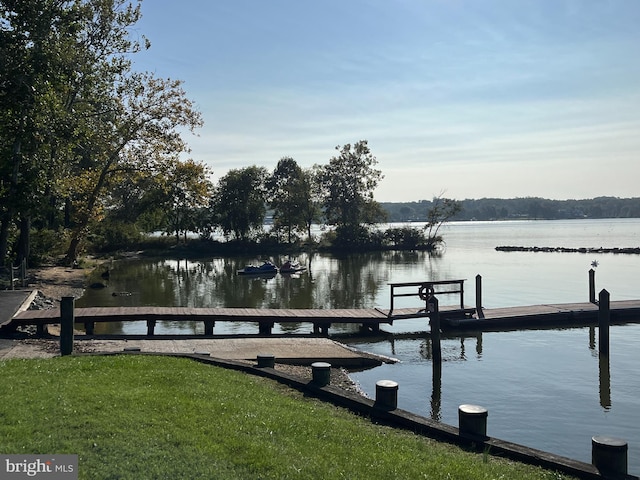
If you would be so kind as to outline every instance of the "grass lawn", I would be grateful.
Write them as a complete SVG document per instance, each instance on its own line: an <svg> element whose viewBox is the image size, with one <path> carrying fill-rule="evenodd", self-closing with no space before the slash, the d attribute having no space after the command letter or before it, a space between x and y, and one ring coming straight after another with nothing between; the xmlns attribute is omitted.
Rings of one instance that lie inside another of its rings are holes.
<svg viewBox="0 0 640 480"><path fill-rule="evenodd" d="M345 410L308 397L270 380L178 358L124 355L100 357L60 357L42 360L11 360L0 362L0 454L79 454L79 478L96 479L367 479L558 479L571 477L481 454L473 453L406 432L374 424Z"/></svg>

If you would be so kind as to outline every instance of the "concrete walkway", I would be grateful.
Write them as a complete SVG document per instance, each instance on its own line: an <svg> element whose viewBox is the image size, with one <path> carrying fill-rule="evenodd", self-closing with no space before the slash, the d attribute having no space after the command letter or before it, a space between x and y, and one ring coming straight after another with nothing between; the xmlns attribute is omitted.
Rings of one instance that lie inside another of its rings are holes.
<svg viewBox="0 0 640 480"><path fill-rule="evenodd" d="M0 327L5 324L10 322L14 315L27 309L32 302L38 292L34 290L0 290Z"/></svg>
<svg viewBox="0 0 640 480"><path fill-rule="evenodd" d="M211 357L229 360L256 360L257 356L263 354L274 355L278 363L301 365L308 365L317 361L326 361L337 367L370 367L394 360L355 350L331 339L318 337L261 337L189 338L183 339L176 335L169 339L157 337L152 339L140 338L100 339L78 333L75 337L74 350L79 353L102 352L122 352L126 349L139 348L141 352L178 354L183 353L209 353ZM43 338L0 338L0 360L12 358L47 358L59 355L59 338L54 336ZM37 291L0 291L0 325L9 321L15 314L29 307ZM50 331L55 332L58 328L52 327Z"/></svg>
<svg viewBox="0 0 640 480"><path fill-rule="evenodd" d="M183 353L207 353L212 357L228 360L240 360L255 361L259 354L274 355L278 363L301 365L308 365L317 361L326 361L337 367L370 367L394 360L353 349L328 338L282 337L271 338L267 337L249 338L244 337L213 339L209 338L205 339L98 339L78 335L75 339L74 348L77 353L104 352L121 352L139 348L141 352L178 354ZM54 337L47 339L0 339L0 360L12 358L43 358L59 356L59 340Z"/></svg>

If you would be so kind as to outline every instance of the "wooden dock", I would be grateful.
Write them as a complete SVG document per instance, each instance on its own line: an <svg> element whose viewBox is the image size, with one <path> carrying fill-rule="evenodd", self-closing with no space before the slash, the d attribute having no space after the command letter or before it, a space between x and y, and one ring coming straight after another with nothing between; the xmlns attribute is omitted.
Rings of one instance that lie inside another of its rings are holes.
<svg viewBox="0 0 640 480"><path fill-rule="evenodd" d="M259 334L270 334L275 324L294 323L312 323L314 333L328 334L330 326L335 323L360 324L365 330L378 331L381 324L392 324L397 318L418 318L425 317L424 313L419 312L415 309L400 309L396 311L397 317L388 317L388 311L373 308L365 309L263 309L241 308L194 308L172 307L91 307L74 309L75 322L84 324L87 334L92 334L95 322L118 322L145 321L147 325L147 334L152 336L157 321L186 321L203 322L205 327L204 335L211 336L216 322L230 322L257 323ZM60 323L60 311L56 309L50 310L33 310L20 312L8 323L7 328L14 328L20 325L34 325L41 326Z"/></svg>
<svg viewBox="0 0 640 480"><path fill-rule="evenodd" d="M598 324L599 305L589 302L582 303L546 304L487 309L483 307L482 312L485 318L455 319L445 319L442 323L442 329L452 331L500 331L530 329L563 328L593 326ZM623 301L611 301L610 306L610 324L640 323L640 300L625 300Z"/></svg>
<svg viewBox="0 0 640 480"><path fill-rule="evenodd" d="M147 335L152 336L157 321L180 321L203 322L205 327L204 336L212 336L216 322L237 322L258 324L258 334L269 335L275 324L294 323L312 323L314 333L327 335L332 324L357 324L369 331L378 331L380 326L408 319L425 318L425 330L428 324L428 314L423 310L402 308L393 310L393 315L389 316L389 310L372 308L364 309L274 309L218 308L146 307L93 307L74 309L75 323L84 324L87 334L92 334L95 322L120 322L143 321L147 323ZM520 329L561 328L577 327L594 325L598 318L598 305L586 302L575 303L522 306L490 309L482 308L482 315L470 314L474 309L451 307L443 307L440 311L442 331L496 331ZM18 312L4 327L11 330L21 325L36 325L42 329L45 325L60 323L60 311L56 309L46 310L30 310ZM611 324L640 323L640 300L611 301Z"/></svg>

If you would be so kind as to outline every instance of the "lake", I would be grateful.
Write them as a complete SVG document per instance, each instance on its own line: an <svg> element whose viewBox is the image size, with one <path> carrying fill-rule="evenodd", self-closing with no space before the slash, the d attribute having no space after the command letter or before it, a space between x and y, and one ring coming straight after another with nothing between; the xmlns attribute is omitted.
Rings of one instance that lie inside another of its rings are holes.
<svg viewBox="0 0 640 480"><path fill-rule="evenodd" d="M310 269L300 275L251 278L236 275L237 270L258 259L248 257L185 259L148 259L114 262L106 290L87 290L76 306L162 305L167 306L278 308L342 308L389 307L389 283L435 280L466 279L465 304L475 305L474 278L480 273L483 284L483 306L489 308L546 303L588 302L588 271L596 260L596 291L608 289L612 301L640 298L640 255L527 252L496 252L495 246L582 247L640 247L640 219L598 220L455 222L442 228L447 247L440 257L421 252L381 252L351 255L303 254L296 258ZM401 321L383 329L396 336L346 340L364 350L397 358L400 362L350 374L373 399L376 380L389 379L399 382L398 407L457 426L457 406L464 403L480 404L489 410L488 435L590 463L592 435L606 434L629 441L629 473L640 474L640 414L637 408L640 397L640 325L612 326L610 358L598 358L597 333L586 328L578 329L501 332L442 339L443 361L441 372L434 371L425 333L429 329L425 319ZM156 326L156 333L202 333L203 325L165 322ZM147 325L100 325L104 332L145 334ZM219 325L214 333L257 333L255 324ZM308 333L312 329L308 323L274 328L274 333ZM330 333L349 333L354 327L335 325ZM126 296L113 296L113 292L131 292ZM402 306L417 306L409 298ZM269 258L279 265L283 258ZM453 304L443 297L441 305Z"/></svg>

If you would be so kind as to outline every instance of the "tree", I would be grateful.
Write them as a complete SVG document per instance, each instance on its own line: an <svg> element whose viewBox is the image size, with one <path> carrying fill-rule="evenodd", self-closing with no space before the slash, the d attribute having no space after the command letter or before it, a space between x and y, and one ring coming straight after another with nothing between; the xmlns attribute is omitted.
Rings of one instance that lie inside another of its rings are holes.
<svg viewBox="0 0 640 480"><path fill-rule="evenodd" d="M92 221L99 220L101 211L104 206L101 202L118 175L136 172L151 175L167 170L167 166L177 161L177 154L189 151L177 130L186 127L191 130L201 125L201 117L187 98L180 81L158 79L148 74L131 74L115 85L113 95L106 98L110 108L96 112L93 120L96 124L92 134L87 135L77 150L82 154L79 160L76 176L66 184L68 194L73 199L74 227L67 255L67 260L73 260L77 255L79 245Z"/></svg>
<svg viewBox="0 0 640 480"><path fill-rule="evenodd" d="M302 181L304 185L302 188L308 194L302 200L300 210L304 221L304 225L307 235L308 241L312 240L311 228L313 224L321 220L322 216L321 203L321 191L319 181L317 180L318 174L317 169L312 168L303 170L303 176Z"/></svg>
<svg viewBox="0 0 640 480"><path fill-rule="evenodd" d="M131 55L150 45L147 41L132 40L128 33L140 17L140 0L7 0L0 3L0 112L0 258L7 256L9 228L18 220L22 230L28 229L31 215L56 215L64 204L65 226L72 229L67 255L69 261L76 258L81 241L94 224L100 221L109 201L110 189L126 175L141 174L154 175L162 170L162 165L175 161L181 153L188 150L179 133L185 128L190 130L201 125L201 117L188 100L179 82L132 71Z"/></svg>
<svg viewBox="0 0 640 480"><path fill-rule="evenodd" d="M209 206L213 187L207 177L210 172L206 166L191 160L176 163L171 166L169 172L163 177L166 179L163 204L167 222L167 232L175 233L177 242L179 242L180 234L184 234L186 243L186 235L188 231L195 231L199 230L198 221L198 213Z"/></svg>
<svg viewBox="0 0 640 480"><path fill-rule="evenodd" d="M273 227L274 231L285 230L287 235L287 241L291 243L295 232L306 228L305 210L303 208L307 203L310 193L310 186L302 169L292 157L283 157L278 163L274 171L267 181L267 189L270 206L273 210L273 216L274 222Z"/></svg>
<svg viewBox="0 0 640 480"><path fill-rule="evenodd" d="M9 230L18 217L22 236L27 243L31 215L42 210L45 193L50 191L56 180L53 159L56 155L57 143L49 140L63 136L60 119L64 106L60 92L68 82L73 70L70 66L69 55L72 51L78 23L79 2L72 3L53 0L0 1L0 101L0 262L4 263L8 253ZM21 245L22 256L28 255L29 246Z"/></svg>
<svg viewBox="0 0 640 480"><path fill-rule="evenodd" d="M266 212L265 203L265 183L268 173L264 167L252 166L246 168L230 170L225 176L221 177L213 195L211 206L213 223L220 226L226 236L233 234L236 239L243 240L248 239L252 230L261 230Z"/></svg>
<svg viewBox="0 0 640 480"><path fill-rule="evenodd" d="M448 221L462 210L462 202L456 200L445 198L442 195L434 197L431 206L427 212L427 222L424 228L427 236L427 250L433 250L443 242L443 238L439 235L439 231L443 224Z"/></svg>
<svg viewBox="0 0 640 480"><path fill-rule="evenodd" d="M371 224L384 220L385 214L381 207L373 198L373 192L383 177L381 171L376 169L377 161L371 152L365 139L352 145L337 146L340 155L331 158L329 164L320 168L318 178L323 190L324 196L323 200L324 212L327 222L338 227L337 234L345 236L346 243L354 243L348 238L360 238L362 233L362 224Z"/></svg>
<svg viewBox="0 0 640 480"><path fill-rule="evenodd" d="M319 180L324 190L324 213L329 224L338 225L359 225L363 223L375 223L383 217L380 207L373 199L373 192L383 177L381 171L374 168L378 161L371 153L366 140L362 140L353 145L347 144L342 147L338 146L339 155L331 158L329 164L321 168L319 174Z"/></svg>

